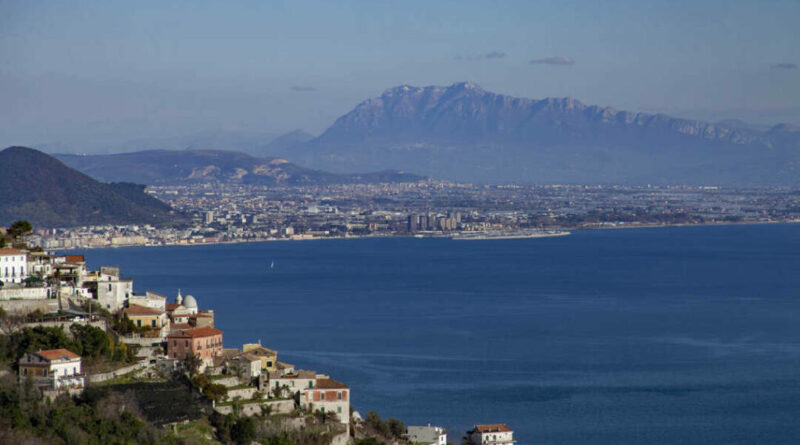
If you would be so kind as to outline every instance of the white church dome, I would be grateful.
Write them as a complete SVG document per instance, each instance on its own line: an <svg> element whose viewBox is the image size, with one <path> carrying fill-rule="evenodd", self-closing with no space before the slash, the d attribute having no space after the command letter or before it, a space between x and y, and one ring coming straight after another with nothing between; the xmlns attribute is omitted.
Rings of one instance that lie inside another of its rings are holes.
<svg viewBox="0 0 800 445"><path fill-rule="evenodd" d="M192 295L187 295L183 298L183 302L182 305L188 309L197 309L198 307L197 303L195 299Z"/></svg>

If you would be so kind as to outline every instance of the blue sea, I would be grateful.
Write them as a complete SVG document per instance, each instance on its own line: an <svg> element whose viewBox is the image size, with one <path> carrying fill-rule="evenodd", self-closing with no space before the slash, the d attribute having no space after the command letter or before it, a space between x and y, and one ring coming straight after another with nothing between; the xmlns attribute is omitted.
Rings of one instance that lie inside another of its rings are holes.
<svg viewBox="0 0 800 445"><path fill-rule="evenodd" d="M283 242L187 247L132 248L85 251L90 266L119 265L139 293L148 289L173 296L179 291L194 295L202 308L214 309L227 348L258 341L279 351L279 360L327 373L351 386L355 408L363 414L371 410L414 424L432 423L450 428L450 440L456 442L473 423L508 423L520 444L800 444L800 225L733 226L581 231L559 238L476 241L401 238Z"/></svg>

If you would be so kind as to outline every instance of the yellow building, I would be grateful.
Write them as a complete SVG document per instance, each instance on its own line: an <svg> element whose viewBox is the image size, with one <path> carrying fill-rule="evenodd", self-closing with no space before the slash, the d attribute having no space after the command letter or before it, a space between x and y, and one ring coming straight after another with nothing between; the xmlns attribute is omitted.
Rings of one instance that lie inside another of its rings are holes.
<svg viewBox="0 0 800 445"><path fill-rule="evenodd" d="M129 319L138 327L146 328L154 331L158 331L161 335L165 334L168 324L168 320L165 311L143 306L131 305L123 310L125 317Z"/></svg>
<svg viewBox="0 0 800 445"><path fill-rule="evenodd" d="M256 344L244 344L242 353L249 353L257 357L261 360L261 368L263 372L275 371L277 362L277 352L262 346L261 346L260 341Z"/></svg>

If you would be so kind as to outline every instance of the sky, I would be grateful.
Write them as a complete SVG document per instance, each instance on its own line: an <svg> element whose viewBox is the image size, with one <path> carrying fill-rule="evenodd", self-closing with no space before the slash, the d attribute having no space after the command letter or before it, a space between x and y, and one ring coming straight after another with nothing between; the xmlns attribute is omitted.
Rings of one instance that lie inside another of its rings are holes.
<svg viewBox="0 0 800 445"><path fill-rule="evenodd" d="M447 1L143 1L0 1L0 146L25 145L64 151L103 151L129 141L219 133L265 138L299 128L317 135L358 103L396 85L445 85L470 80L493 92L535 98L572 96L585 103L715 121L733 118L759 124L800 123L800 3L796 1L612 1Z"/></svg>

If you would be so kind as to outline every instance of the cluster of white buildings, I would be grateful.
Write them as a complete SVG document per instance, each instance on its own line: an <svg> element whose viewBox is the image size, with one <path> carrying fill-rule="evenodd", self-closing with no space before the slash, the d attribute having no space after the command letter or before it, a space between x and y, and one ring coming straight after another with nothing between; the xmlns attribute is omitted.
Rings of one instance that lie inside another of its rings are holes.
<svg viewBox="0 0 800 445"><path fill-rule="evenodd" d="M351 391L347 385L315 371L295 369L294 365L277 361L278 352L256 343L243 345L242 349L223 349L222 332L214 327L214 311L200 310L196 299L190 295L182 295L180 289L171 304L166 296L149 290L142 294L134 293L132 279L123 277L118 267L102 266L96 271L87 270L85 258L81 255L57 255L6 248L0 250L0 304L10 299L34 303L39 299L64 299L75 304L91 300L110 313L121 313L132 325L137 334L120 336L120 340L144 346L163 346L161 361L173 362L172 368L191 355L200 358L200 371L227 383L229 394L246 407L250 403L260 407L265 401L274 402L278 412L289 413L298 407L305 411L334 415L349 431ZM80 391L86 385L80 356L64 348L25 354L19 361L19 379L30 379L45 392ZM466 435L471 445L514 445L513 432L503 424L477 426ZM412 442L429 445L447 445L447 433L441 426L408 426L407 439ZM222 402L216 408L222 412L227 408ZM261 412L244 409L243 414Z"/></svg>
<svg viewBox="0 0 800 445"><path fill-rule="evenodd" d="M481 424L475 426L472 430L468 431L466 437L466 442L470 445L513 445L517 442L513 437L513 431L504 424ZM407 431L406 438L409 442L422 445L447 445L447 434L445 429L441 427L428 424L427 426L408 426Z"/></svg>

